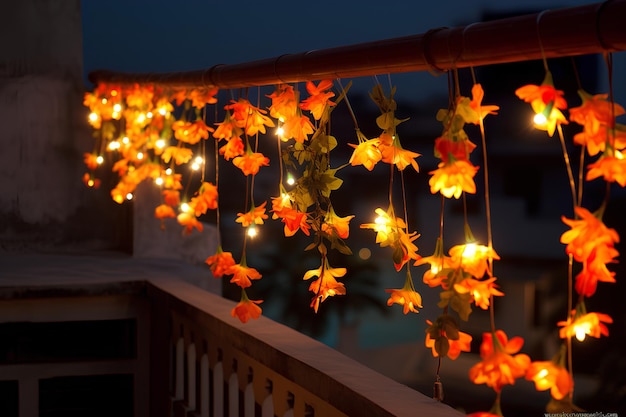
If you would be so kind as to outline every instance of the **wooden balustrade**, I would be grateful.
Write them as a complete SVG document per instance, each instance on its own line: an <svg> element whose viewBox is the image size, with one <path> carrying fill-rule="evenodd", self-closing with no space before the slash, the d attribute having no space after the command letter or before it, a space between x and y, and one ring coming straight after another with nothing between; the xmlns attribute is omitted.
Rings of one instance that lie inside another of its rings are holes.
<svg viewBox="0 0 626 417"><path fill-rule="evenodd" d="M0 323L23 322L59 322L88 321L95 324L120 319L132 322L120 336L129 346L117 356L101 360L90 356L82 359L74 354L64 362L55 358L51 364L0 363L0 380L15 380L19 386L19 417L35 417L40 411L38 381L45 379L49 381L69 375L82 376L109 374L124 374L130 382L130 403L120 415L142 417L379 417L425 415L435 417L462 416L459 412L418 392L379 374L319 342L265 317L243 324L230 314L235 303L180 279L158 278L146 280L132 280L132 270L116 269L120 278L74 275L70 283L52 279L28 285L24 279L16 279L16 286L0 288ZM104 386L98 396L107 396Z"/></svg>
<svg viewBox="0 0 626 417"><path fill-rule="evenodd" d="M229 314L235 303L185 283L160 281L148 284L148 296L154 309L158 309L163 322L153 327L152 346L169 345L170 358L165 351L156 354L173 365L168 376L170 405L175 417L262 417L407 416L411 415L448 416L460 416L459 412L420 393L379 374L317 341L264 317L243 324Z"/></svg>

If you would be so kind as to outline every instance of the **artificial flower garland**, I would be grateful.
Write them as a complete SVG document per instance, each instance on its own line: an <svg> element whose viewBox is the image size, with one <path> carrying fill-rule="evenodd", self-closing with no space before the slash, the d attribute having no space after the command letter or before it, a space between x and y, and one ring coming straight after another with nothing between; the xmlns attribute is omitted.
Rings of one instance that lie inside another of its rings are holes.
<svg viewBox="0 0 626 417"><path fill-rule="evenodd" d="M380 162L389 164L391 178L410 167L419 172L418 154L402 147L396 127L406 120L396 119L395 88L387 96L378 83L369 95L381 111L376 123L382 132L369 140L356 125L357 141L348 162L340 166L331 166L331 151L338 145L330 130L331 111L347 96L343 86L337 100L330 80L306 83L307 98L300 100L300 92L286 84L277 85L266 110L242 97L225 105L225 118L211 126L206 124L206 106L218 104L216 88L166 88L157 86L100 84L84 98L96 139L94 151L83 156L88 170L82 179L87 186L97 188L102 184L99 169L108 154L116 157L111 169L120 177L110 196L119 204L131 198L138 184L150 178L162 189L162 201L155 209L156 219L176 218L186 234L204 228L198 219L210 210L219 210L218 183L203 179L192 194L183 184L182 166L202 170L204 143L213 137L217 153L252 180L271 159L258 151L258 135L268 135L268 128L278 127L280 174L276 196L271 198L271 208L254 200L254 180L246 190L248 206L235 220L245 229L243 250L239 261L220 244L205 260L215 278L231 277L230 282L241 288L241 297L231 314L243 322L260 317L262 300L251 300L246 290L263 275L246 262L246 243L254 229L269 218L283 222L285 238L300 232L313 240L306 250L318 250L321 265L302 274L313 294L310 305L316 313L326 299L348 292L342 280L349 271L331 265L327 254L333 250L348 256L352 253L346 242L354 215L337 215L330 196L343 185L337 173L347 166L362 166L369 172ZM616 275L607 268L620 255L615 248L620 236L601 222L606 201L594 213L580 205L581 188L573 190L575 219L561 218L571 228L560 237L569 258L583 265L574 282L579 298L566 319L557 323L564 342L558 354L549 361L532 361L528 355L519 353L524 341L519 337L510 338L494 325L484 333L480 351L481 361L471 368L469 378L475 384L486 384L497 393L492 410L472 415L502 415L500 400L501 388L523 377L534 382L537 390L550 390L553 401L548 408L552 411L578 410L573 403L573 381L566 358L572 353L566 340L607 336L611 317L603 313L586 311L584 300L594 294L599 282L614 283ZM437 240L434 254L422 257L415 243L420 234L409 229L405 212L398 217L390 187L388 208L376 208L377 221L359 226L376 232L376 244L390 248L395 271L407 270L401 289L387 289L389 305L400 304L404 313L418 313L423 301L412 280L411 266L430 265L423 275L423 282L430 287L441 287L439 306L443 310L441 316L427 322L425 344L440 361L444 357L454 360L463 352L470 352L471 336L461 331L459 323L469 319L473 305L484 310L493 309L492 297L505 295L498 289L492 263L500 259L490 243L482 246L474 240L469 225L465 225L465 242L452 246L445 256L442 235ZM444 132L435 140L434 155L441 160L436 169L430 172L429 190L445 199L460 199L465 193L476 194L474 178L479 170L470 157L476 147L464 130L465 124L480 125L484 140L483 118L497 114L498 106L482 105L484 92L480 84L474 82L471 98L456 94L449 107L436 113ZM574 136L574 142L596 160L588 165L587 182L598 178L626 187L626 168L622 153L626 147L626 126L614 122L625 110L607 99L607 95L591 95L581 90L582 105L569 110L570 121L582 125L582 132ZM552 137L556 131L562 137L561 125L568 123L563 92L555 88L549 70L542 84L520 87L515 94L530 104L537 115L536 126ZM284 163L302 174L290 187L283 177Z"/></svg>

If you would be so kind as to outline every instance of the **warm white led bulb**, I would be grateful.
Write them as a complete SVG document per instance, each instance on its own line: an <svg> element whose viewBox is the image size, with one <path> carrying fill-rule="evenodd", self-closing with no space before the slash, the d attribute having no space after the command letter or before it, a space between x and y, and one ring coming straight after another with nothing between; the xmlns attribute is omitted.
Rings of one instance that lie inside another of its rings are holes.
<svg viewBox="0 0 626 417"><path fill-rule="evenodd" d="M542 113L538 113L534 116L533 120L536 125L541 126L545 125L547 123L547 119L545 115Z"/></svg>

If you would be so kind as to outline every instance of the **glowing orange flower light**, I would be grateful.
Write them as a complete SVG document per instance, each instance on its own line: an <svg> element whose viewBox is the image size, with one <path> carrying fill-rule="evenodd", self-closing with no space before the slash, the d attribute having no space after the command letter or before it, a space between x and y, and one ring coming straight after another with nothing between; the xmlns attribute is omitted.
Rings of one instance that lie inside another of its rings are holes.
<svg viewBox="0 0 626 417"><path fill-rule="evenodd" d="M573 337L582 342L587 335L597 338L601 336L608 336L609 332L607 326L603 323L613 323L613 319L609 315L602 313L595 313L586 313L574 318L573 321L570 317L567 321L561 321L556 324L559 326L563 326L559 332L560 337L564 339Z"/></svg>
<svg viewBox="0 0 626 417"><path fill-rule="evenodd" d="M485 384L491 387L497 392L501 392L502 387L506 385L513 385L516 379L525 376L531 361L529 356L521 353L516 354L521 348L523 344L523 339L519 337L514 337L510 341L502 330L496 330L496 342L491 332L483 333L483 340L481 344L480 351L482 361L473 366L469 371L469 377L472 382L476 384Z"/></svg>
<svg viewBox="0 0 626 417"><path fill-rule="evenodd" d="M231 267L235 266L236 264L231 252L227 252L223 251L221 245L220 245L214 255L208 257L205 262L210 268L214 277L216 278L220 278L229 272Z"/></svg>
<svg viewBox="0 0 626 417"><path fill-rule="evenodd" d="M324 256L321 266L319 268L310 270L305 273L302 280L307 280L315 276L319 278L310 283L309 290L315 294L312 300L311 306L317 314L320 305L327 297L337 295L346 295L346 290L343 283L336 281L336 278L342 277L346 274L347 270L346 268L332 268Z"/></svg>
<svg viewBox="0 0 626 417"><path fill-rule="evenodd" d="M250 300L248 297L246 292L242 288L242 293L240 301L231 311L231 317L237 317L243 323L247 323L251 319L258 319L262 313L262 309L257 305L263 302L263 300Z"/></svg>
<svg viewBox="0 0 626 417"><path fill-rule="evenodd" d="M534 382L535 386L538 391L544 391L550 389L551 396L557 400L561 400L573 389L574 383L573 379L567 370L563 367L551 361L535 361L530 364L525 378Z"/></svg>
<svg viewBox="0 0 626 417"><path fill-rule="evenodd" d="M403 312L406 316L409 312L419 313L418 308L422 308L422 296L417 292L415 290L409 270L407 268L407 273L404 285L402 289L386 289L385 292L390 293L390 297L387 301L387 305L391 307L394 303L403 306Z"/></svg>

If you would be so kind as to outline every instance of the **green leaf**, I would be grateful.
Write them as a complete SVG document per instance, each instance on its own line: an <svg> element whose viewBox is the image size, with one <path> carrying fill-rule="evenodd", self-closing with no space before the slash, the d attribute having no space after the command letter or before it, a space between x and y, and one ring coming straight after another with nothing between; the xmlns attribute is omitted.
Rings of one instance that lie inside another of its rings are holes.
<svg viewBox="0 0 626 417"><path fill-rule="evenodd" d="M443 357L447 356L449 349L450 345L448 340L445 336L440 336L435 339L435 341L434 346L436 351L440 357Z"/></svg>
<svg viewBox="0 0 626 417"><path fill-rule="evenodd" d="M471 297L469 293L460 294L455 292L450 301L450 307L459 314L459 318L467 322L472 311L471 308Z"/></svg>

